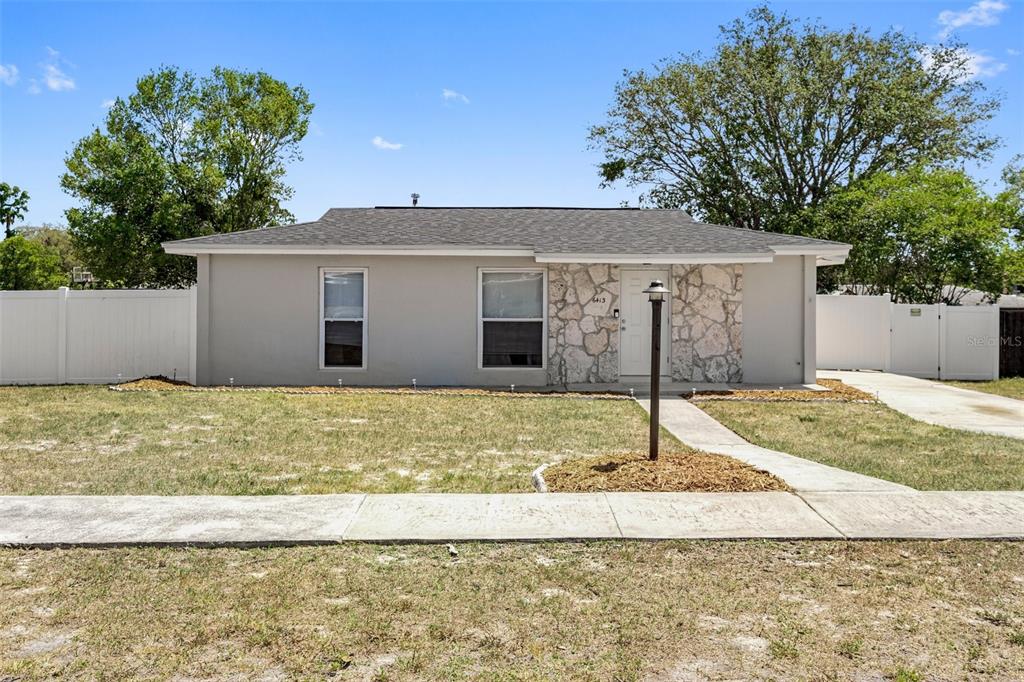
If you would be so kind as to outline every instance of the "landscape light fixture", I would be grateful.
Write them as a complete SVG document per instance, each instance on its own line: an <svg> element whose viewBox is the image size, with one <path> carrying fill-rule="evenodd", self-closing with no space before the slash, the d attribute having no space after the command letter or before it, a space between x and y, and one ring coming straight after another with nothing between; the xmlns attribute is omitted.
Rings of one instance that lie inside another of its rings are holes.
<svg viewBox="0 0 1024 682"><path fill-rule="evenodd" d="M648 294L652 307L651 369L650 374L650 389L651 393L650 406L649 459L653 461L658 459L659 443L660 357L661 353L661 317L662 305L669 291L660 280L655 280L642 292Z"/></svg>

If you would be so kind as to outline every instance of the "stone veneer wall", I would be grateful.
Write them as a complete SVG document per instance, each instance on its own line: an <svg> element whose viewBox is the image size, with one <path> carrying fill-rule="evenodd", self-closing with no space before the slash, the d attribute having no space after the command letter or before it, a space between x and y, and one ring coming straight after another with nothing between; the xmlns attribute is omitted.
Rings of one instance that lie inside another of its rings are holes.
<svg viewBox="0 0 1024 682"><path fill-rule="evenodd" d="M551 264L548 271L548 383L554 385L617 382L619 377L618 340L619 321L612 314L619 307L620 279L618 266L605 264Z"/></svg>
<svg viewBox="0 0 1024 682"><path fill-rule="evenodd" d="M721 265L672 265L673 293L671 316L671 376L677 381L710 382L742 382L742 266L733 264Z"/></svg>

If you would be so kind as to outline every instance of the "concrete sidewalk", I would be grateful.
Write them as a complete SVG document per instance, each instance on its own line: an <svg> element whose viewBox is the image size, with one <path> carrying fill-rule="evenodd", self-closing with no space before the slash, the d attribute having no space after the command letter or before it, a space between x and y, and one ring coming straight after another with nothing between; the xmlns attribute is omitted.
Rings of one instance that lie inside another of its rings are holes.
<svg viewBox="0 0 1024 682"><path fill-rule="evenodd" d="M330 544L348 541L396 542L513 541L692 538L696 539L985 538L1024 539L1024 493L821 492L798 495L776 492L768 493L446 494L273 496L257 497L205 496L22 496L0 497L0 545L26 547L86 546L99 547L146 545L234 546Z"/></svg>
<svg viewBox="0 0 1024 682"><path fill-rule="evenodd" d="M676 397L660 399L660 424L686 445L707 452L727 455L775 475L783 480L798 492L907 492L913 489L903 485L833 467L755 445L746 441L686 399ZM646 411L650 409L650 400L637 400Z"/></svg>
<svg viewBox="0 0 1024 682"><path fill-rule="evenodd" d="M818 371L818 377L838 379L854 387L877 396L886 405L915 419L939 426L1024 439L1024 401L952 386L938 382L896 374L868 371Z"/></svg>

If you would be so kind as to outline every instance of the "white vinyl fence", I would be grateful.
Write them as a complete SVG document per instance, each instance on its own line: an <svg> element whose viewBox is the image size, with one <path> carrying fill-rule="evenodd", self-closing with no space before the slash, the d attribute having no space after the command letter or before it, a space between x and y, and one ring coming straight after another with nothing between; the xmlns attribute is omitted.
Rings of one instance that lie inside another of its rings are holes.
<svg viewBox="0 0 1024 682"><path fill-rule="evenodd" d="M55 291L0 291L0 384L104 383L160 374L191 382L195 376L195 290L139 290L81 291L62 288Z"/></svg>
<svg viewBox="0 0 1024 682"><path fill-rule="evenodd" d="M822 369L873 369L926 378L973 380L986 380L999 378L999 308L995 306L949 306L942 304L892 304L887 296L817 296L817 368Z"/></svg>

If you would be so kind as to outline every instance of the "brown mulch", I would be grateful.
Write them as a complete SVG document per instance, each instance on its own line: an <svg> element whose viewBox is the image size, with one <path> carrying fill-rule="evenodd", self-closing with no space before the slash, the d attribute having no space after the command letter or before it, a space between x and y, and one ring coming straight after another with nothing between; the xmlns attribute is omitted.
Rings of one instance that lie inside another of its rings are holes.
<svg viewBox="0 0 1024 682"><path fill-rule="evenodd" d="M626 400L631 398L626 394L608 393L538 392L485 389L430 387L421 388L403 387L311 386L195 386L182 381L175 381L162 377L149 377L110 386L110 390L126 392L255 392L308 395L341 394L391 394L473 396L527 398L560 398L606 400Z"/></svg>
<svg viewBox="0 0 1024 682"><path fill-rule="evenodd" d="M682 397L695 401L726 400L765 402L837 402L874 403L878 402L875 396L834 379L821 379L817 383L827 389L823 391L809 390L745 390L699 391L695 393L683 393Z"/></svg>
<svg viewBox="0 0 1024 682"><path fill-rule="evenodd" d="M781 479L730 457L700 452L683 453L662 453L657 461L650 461L646 454L630 453L569 460L550 466L542 472L550 492L741 492L786 491L791 490Z"/></svg>

